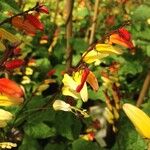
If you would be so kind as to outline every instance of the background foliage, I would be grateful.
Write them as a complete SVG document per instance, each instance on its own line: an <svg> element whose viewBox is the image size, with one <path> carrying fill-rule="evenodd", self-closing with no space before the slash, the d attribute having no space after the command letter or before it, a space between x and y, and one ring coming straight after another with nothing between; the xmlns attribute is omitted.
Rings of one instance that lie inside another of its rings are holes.
<svg viewBox="0 0 150 150"><path fill-rule="evenodd" d="M21 45L22 53L20 57L26 60L34 60L36 65L34 66L26 66L12 72L8 73L9 77L24 86L26 95L25 98L28 102L22 107L8 107L7 109L17 116L0 134L0 140L3 141L5 139L17 142L19 150L57 150L72 150L85 150L95 149L93 150L107 149L98 144L96 140L92 141L88 141L79 137L86 133L86 129L90 126L91 120L78 117L71 113L60 111L57 112L53 110L52 105L54 98L63 98L63 96L55 96L56 92L60 87L65 69L66 43L66 37L65 14L66 16L65 7L66 1L60 0L48 0L43 3L49 8L49 15L41 15L41 19L45 26L44 31L43 32L39 32L33 37L27 35L17 30L8 23L1 26L8 31L17 35L24 43ZM122 103L127 102L135 104L137 100L145 78L150 68L150 48L149 44L150 40L150 5L149 1L143 0L134 0L130 1L126 0L101 0L99 5L96 23L96 31L94 37L94 42L98 41L106 34L116 29L124 24L124 22L129 21L128 29L132 35L133 41L136 46L135 54L133 55L126 49L124 54L119 56L113 55L102 60L101 64L97 66L90 66L90 68L94 73L98 79L100 86L99 92L95 93L89 88L89 102L83 106L87 109L94 105L100 104L105 107L102 82L100 75L100 71L107 68L113 61L118 62L122 65L119 70L119 80L122 97ZM73 37L70 41L73 47L73 65L75 65L79 62L81 55L89 46L88 39L88 33L92 24L92 18L94 10L94 6L95 0L78 0L74 2L73 15ZM117 124L118 132L113 134L113 136L108 134L109 141L113 141L113 137L115 136L115 140L113 143L108 141L108 149L117 150L142 150L147 149L146 142L137 133L122 111L120 115L121 116ZM20 0L16 1L12 0L0 0L0 14L1 18L0 21L2 21L8 17L8 13L13 13L15 14L26 10L34 6L36 2L31 0L25 1ZM142 109L150 115L149 105L150 107L150 91L146 94L142 108ZM55 72L53 76L48 77L47 73L54 68ZM46 42L42 44L41 36L47 36ZM37 90L37 87L42 84L46 90ZM19 133L16 135L11 131L12 127ZM28 67L34 72L25 71ZM4 77L4 73L0 73L1 77ZM4 52L0 52L1 56ZM46 83L46 79L48 80L48 84ZM21 74L17 73L21 71ZM4 134L9 136L3 136Z"/></svg>

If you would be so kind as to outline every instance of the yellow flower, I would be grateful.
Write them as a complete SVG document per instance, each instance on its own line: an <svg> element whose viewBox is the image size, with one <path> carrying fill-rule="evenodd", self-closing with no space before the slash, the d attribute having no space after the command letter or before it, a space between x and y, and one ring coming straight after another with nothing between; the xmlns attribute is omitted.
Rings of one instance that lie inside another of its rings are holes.
<svg viewBox="0 0 150 150"><path fill-rule="evenodd" d="M2 109L0 109L0 128L2 128L6 126L8 121L12 119L13 115L9 112Z"/></svg>
<svg viewBox="0 0 150 150"><path fill-rule="evenodd" d="M23 80L20 82L25 85L26 84L27 84L31 83L31 79L27 76L23 76Z"/></svg>
<svg viewBox="0 0 150 150"><path fill-rule="evenodd" d="M25 74L28 75L32 75L33 73L33 69L29 68L31 67L26 67Z"/></svg>
<svg viewBox="0 0 150 150"><path fill-rule="evenodd" d="M8 142L0 142L0 148L5 149L10 149L14 147L17 147L17 144L16 143Z"/></svg>
<svg viewBox="0 0 150 150"><path fill-rule="evenodd" d="M126 114L131 121L134 125L137 131L144 137L150 139L150 117L137 107L131 104L126 103L126 104L123 105L123 109Z"/></svg>
<svg viewBox="0 0 150 150"><path fill-rule="evenodd" d="M109 44L97 44L95 48L95 49L92 50L88 52L86 52L82 55L83 59L83 61L90 64L90 63L97 62L102 59L110 55L111 54L118 54L118 55L123 53L122 50L117 47L115 47Z"/></svg>
<svg viewBox="0 0 150 150"><path fill-rule="evenodd" d="M85 103L88 99L88 95L86 81L83 86L83 88L79 91L81 92L77 92L76 90L81 81L82 73L82 71L77 72L73 73L73 76L72 77L67 74L64 74L64 77L62 81L64 85L62 89L63 96L64 95L65 95L73 97L76 99L82 99Z"/></svg>

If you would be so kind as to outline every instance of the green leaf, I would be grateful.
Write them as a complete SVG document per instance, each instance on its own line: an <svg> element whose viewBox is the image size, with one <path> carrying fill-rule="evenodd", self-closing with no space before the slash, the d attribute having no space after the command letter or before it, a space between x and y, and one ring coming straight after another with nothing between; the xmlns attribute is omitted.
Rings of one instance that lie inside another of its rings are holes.
<svg viewBox="0 0 150 150"><path fill-rule="evenodd" d="M27 119L28 123L36 122L34 123L45 122L52 122L55 118L55 114L56 112L52 109L51 110L50 108L46 110L34 111L34 108L32 112L32 109L28 111L30 112L29 114L28 121Z"/></svg>
<svg viewBox="0 0 150 150"><path fill-rule="evenodd" d="M146 150L147 148L147 144L144 140L137 132L135 128L132 124L128 119L126 116L122 116L118 124L120 125L119 128L119 132L117 134L116 141L117 141L111 150Z"/></svg>
<svg viewBox="0 0 150 150"><path fill-rule="evenodd" d="M142 20L140 21L148 19L150 16L150 7L147 5L140 5L133 13L133 17L132 15L133 19L138 20Z"/></svg>
<svg viewBox="0 0 150 150"><path fill-rule="evenodd" d="M39 69L39 72L45 73L48 72L51 67L50 60L49 62L48 58L40 58L42 59L38 59L36 62L37 65Z"/></svg>
<svg viewBox="0 0 150 150"><path fill-rule="evenodd" d="M141 64L139 63L141 62L135 61L132 62L128 61L127 60L126 64L123 65L119 71L119 73L123 75L130 74L134 75L140 72L142 72L143 68Z"/></svg>
<svg viewBox="0 0 150 150"><path fill-rule="evenodd" d="M49 137L51 137L55 135L56 131L54 127L50 127L44 123L40 122L42 123L34 124L36 123L26 124L26 125L24 129L24 132L29 136L35 138L43 139Z"/></svg>
<svg viewBox="0 0 150 150"><path fill-rule="evenodd" d="M79 54L79 53L83 53L87 48L88 47L88 43L87 43L81 38L77 38L72 40L73 45L73 49Z"/></svg>
<svg viewBox="0 0 150 150"><path fill-rule="evenodd" d="M55 125L57 130L59 134L65 137L70 140L72 140L78 138L78 137L80 133L81 127L81 123L79 119L77 118L71 113L60 111L59 111L56 116L55 121Z"/></svg>
<svg viewBox="0 0 150 150"><path fill-rule="evenodd" d="M75 140L72 144L72 150L101 150L101 149L98 145L97 143L88 141L82 139L79 139Z"/></svg>
<svg viewBox="0 0 150 150"><path fill-rule="evenodd" d="M25 135L21 144L19 148L17 149L22 150L41 150L41 148L38 142L34 139L33 138L26 135Z"/></svg>
<svg viewBox="0 0 150 150"><path fill-rule="evenodd" d="M60 143L56 144L52 143L49 143L49 145L48 143L44 149L45 150L66 150L66 146L64 144Z"/></svg>
<svg viewBox="0 0 150 150"><path fill-rule="evenodd" d="M147 53L147 57L148 55L150 58L150 45L147 45L146 49ZM149 33L149 35L150 35L150 34Z"/></svg>
<svg viewBox="0 0 150 150"><path fill-rule="evenodd" d="M3 10L12 10L17 13L18 12L20 12L20 9L15 1L16 0L1 0L0 2L0 6L1 6Z"/></svg>
<svg viewBox="0 0 150 150"><path fill-rule="evenodd" d="M90 89L88 91L89 95L89 99L94 100L100 100L105 101L105 97L103 92L104 88L102 86L98 88L100 89L96 92Z"/></svg>

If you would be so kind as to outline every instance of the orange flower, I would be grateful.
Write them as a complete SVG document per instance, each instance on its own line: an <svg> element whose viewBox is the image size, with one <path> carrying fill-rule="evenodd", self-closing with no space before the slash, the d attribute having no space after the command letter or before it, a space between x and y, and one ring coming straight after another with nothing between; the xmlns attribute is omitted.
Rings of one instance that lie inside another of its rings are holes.
<svg viewBox="0 0 150 150"><path fill-rule="evenodd" d="M24 30L27 34L34 35L35 35L36 31L36 28L31 24L30 24L28 20L24 20L24 18L22 17L17 16L17 17L12 18L12 22L11 20L12 25L20 30Z"/></svg>
<svg viewBox="0 0 150 150"><path fill-rule="evenodd" d="M131 35L126 29L122 27L123 28L118 29L118 32L116 33L112 33L114 34L110 35L109 40L109 44L117 44L125 47L130 49L134 49L134 46L131 40Z"/></svg>
<svg viewBox="0 0 150 150"><path fill-rule="evenodd" d="M24 94L23 91L19 85L13 81L6 78L1 78L0 81L0 93L7 95L14 98L19 98L23 97Z"/></svg>

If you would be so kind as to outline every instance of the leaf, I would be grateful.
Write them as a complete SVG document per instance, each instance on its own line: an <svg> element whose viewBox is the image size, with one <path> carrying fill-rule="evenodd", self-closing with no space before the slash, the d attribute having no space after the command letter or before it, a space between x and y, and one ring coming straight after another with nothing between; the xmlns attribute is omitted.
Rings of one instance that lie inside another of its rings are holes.
<svg viewBox="0 0 150 150"><path fill-rule="evenodd" d="M116 140L117 141L114 146L113 146L111 150L135 150L133 149L137 150L139 150L143 149L141 150L147 149L147 144L144 140L137 132L134 128L132 124L130 122L127 117L126 117L122 114L118 124L120 125L119 127L119 131L117 135Z"/></svg>
<svg viewBox="0 0 150 150"><path fill-rule="evenodd" d="M147 57L148 55L150 58L150 45L147 45L146 49L147 53Z"/></svg>
<svg viewBox="0 0 150 150"><path fill-rule="evenodd" d="M2 39L6 39L13 43L19 43L20 42L19 38L14 35L11 33L2 28L0 28L0 36Z"/></svg>
<svg viewBox="0 0 150 150"><path fill-rule="evenodd" d="M148 19L150 16L150 7L147 5L141 5L138 7L137 8L133 13L132 18L135 20L139 20L143 21Z"/></svg>
<svg viewBox="0 0 150 150"><path fill-rule="evenodd" d="M75 140L72 144L72 150L101 150L101 149L98 145L97 143L88 141L82 139L79 139Z"/></svg>
<svg viewBox="0 0 150 150"><path fill-rule="evenodd" d="M41 150L41 148L39 144L36 140L29 136L25 135L21 144L19 148L17 149L22 150Z"/></svg>
<svg viewBox="0 0 150 150"><path fill-rule="evenodd" d="M41 123L36 124L38 123L36 123L26 124L25 129L24 127L24 132L29 136L33 138L45 139L43 138L45 138L54 136L56 132L55 128L53 126L52 128L47 125L46 124L41 122Z"/></svg>
<svg viewBox="0 0 150 150"><path fill-rule="evenodd" d="M49 58L41 58L37 60L36 61L38 68L39 66L40 72L45 73L47 73L48 72L51 65L49 60L47 59Z"/></svg>
<svg viewBox="0 0 150 150"><path fill-rule="evenodd" d="M88 90L89 94L89 99L94 100L98 100L105 101L105 97L103 92L104 88L101 86L97 92L94 91L90 89Z"/></svg>
<svg viewBox="0 0 150 150"><path fill-rule="evenodd" d="M81 38L76 38L72 40L73 45L73 49L78 53L84 52L82 51L86 49L87 49L88 45L88 43L84 42L86 41Z"/></svg>
<svg viewBox="0 0 150 150"><path fill-rule="evenodd" d="M20 12L20 9L15 1L16 0L0 0L0 5L2 6L3 10L13 10L15 12Z"/></svg>
<svg viewBox="0 0 150 150"><path fill-rule="evenodd" d="M61 143L55 144L53 143L49 143L49 145L48 143L44 149L45 150L66 150L66 145Z"/></svg>
<svg viewBox="0 0 150 150"><path fill-rule="evenodd" d="M133 75L138 74L136 73L142 72L143 68L141 64L137 61L130 61L132 62L128 61L127 60L126 64L123 65L119 71L119 73L123 74L126 75L124 74L129 74L129 73Z"/></svg>
<svg viewBox="0 0 150 150"><path fill-rule="evenodd" d="M55 119L55 126L57 130L57 131L61 136L65 137L70 140L76 139L79 136L81 128L81 124L80 120L77 119L79 118L77 118L71 113L59 111L59 113L58 111Z"/></svg>

